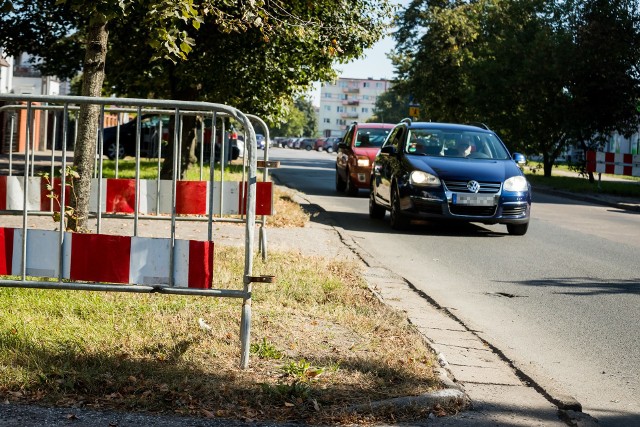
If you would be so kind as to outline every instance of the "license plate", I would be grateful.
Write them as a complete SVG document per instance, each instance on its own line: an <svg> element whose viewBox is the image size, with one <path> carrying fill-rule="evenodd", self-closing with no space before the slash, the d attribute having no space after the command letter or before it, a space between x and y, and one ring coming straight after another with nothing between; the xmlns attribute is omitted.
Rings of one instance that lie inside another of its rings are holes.
<svg viewBox="0 0 640 427"><path fill-rule="evenodd" d="M457 205L480 206L491 206L495 205L494 200L494 195L464 194L452 193L452 203Z"/></svg>

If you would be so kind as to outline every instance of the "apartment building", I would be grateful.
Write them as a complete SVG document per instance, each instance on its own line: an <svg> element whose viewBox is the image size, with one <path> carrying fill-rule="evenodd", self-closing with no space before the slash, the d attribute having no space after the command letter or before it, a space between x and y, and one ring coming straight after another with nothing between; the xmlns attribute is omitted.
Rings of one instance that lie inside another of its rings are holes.
<svg viewBox="0 0 640 427"><path fill-rule="evenodd" d="M335 82L322 84L320 92L319 122L319 128L322 135L326 137L333 136L342 137L349 124L355 121L364 122L372 116L376 100L391 87L391 81L387 80L370 78L366 79L346 78L338 78Z"/></svg>

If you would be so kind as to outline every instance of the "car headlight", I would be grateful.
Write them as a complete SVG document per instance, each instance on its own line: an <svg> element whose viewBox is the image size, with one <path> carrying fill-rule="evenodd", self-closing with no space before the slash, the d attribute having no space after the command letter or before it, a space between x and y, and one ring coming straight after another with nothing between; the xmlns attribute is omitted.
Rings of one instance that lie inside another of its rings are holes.
<svg viewBox="0 0 640 427"><path fill-rule="evenodd" d="M357 166L360 167L368 167L369 165L369 158L365 156L358 156L357 159Z"/></svg>
<svg viewBox="0 0 640 427"><path fill-rule="evenodd" d="M410 177L410 184L418 186L440 186L440 181L438 177L429 173L421 171L412 171Z"/></svg>
<svg viewBox="0 0 640 427"><path fill-rule="evenodd" d="M504 181L504 190L507 191L517 192L526 191L528 188L527 180L522 176L514 176Z"/></svg>

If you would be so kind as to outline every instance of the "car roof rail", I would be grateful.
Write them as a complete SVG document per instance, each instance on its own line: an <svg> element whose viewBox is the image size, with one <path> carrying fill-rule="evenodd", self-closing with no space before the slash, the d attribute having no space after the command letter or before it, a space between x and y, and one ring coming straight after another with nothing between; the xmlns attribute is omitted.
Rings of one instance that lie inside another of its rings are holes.
<svg viewBox="0 0 640 427"><path fill-rule="evenodd" d="M399 122L404 123L406 123L410 125L412 124L412 119L410 118L404 118Z"/></svg>
<svg viewBox="0 0 640 427"><path fill-rule="evenodd" d="M468 123L468 125L478 127L487 130L491 130L487 125L481 122L470 122L472 123Z"/></svg>

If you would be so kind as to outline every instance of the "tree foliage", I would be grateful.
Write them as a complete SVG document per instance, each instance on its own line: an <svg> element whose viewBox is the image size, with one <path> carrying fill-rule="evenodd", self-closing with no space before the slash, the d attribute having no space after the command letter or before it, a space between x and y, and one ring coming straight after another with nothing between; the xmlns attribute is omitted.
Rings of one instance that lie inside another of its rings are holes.
<svg viewBox="0 0 640 427"><path fill-rule="evenodd" d="M447 121L487 123L503 137L511 148L530 154L543 154L545 175L550 175L554 160L568 144L590 139L595 135L619 131L627 134L638 129L638 116L633 107L639 98L640 76L637 69L639 54L638 2L622 0L555 1L535 0L516 2L501 0L452 1L416 0L400 15L399 30L396 35L397 47L393 60L406 91L422 105L423 119Z"/></svg>

